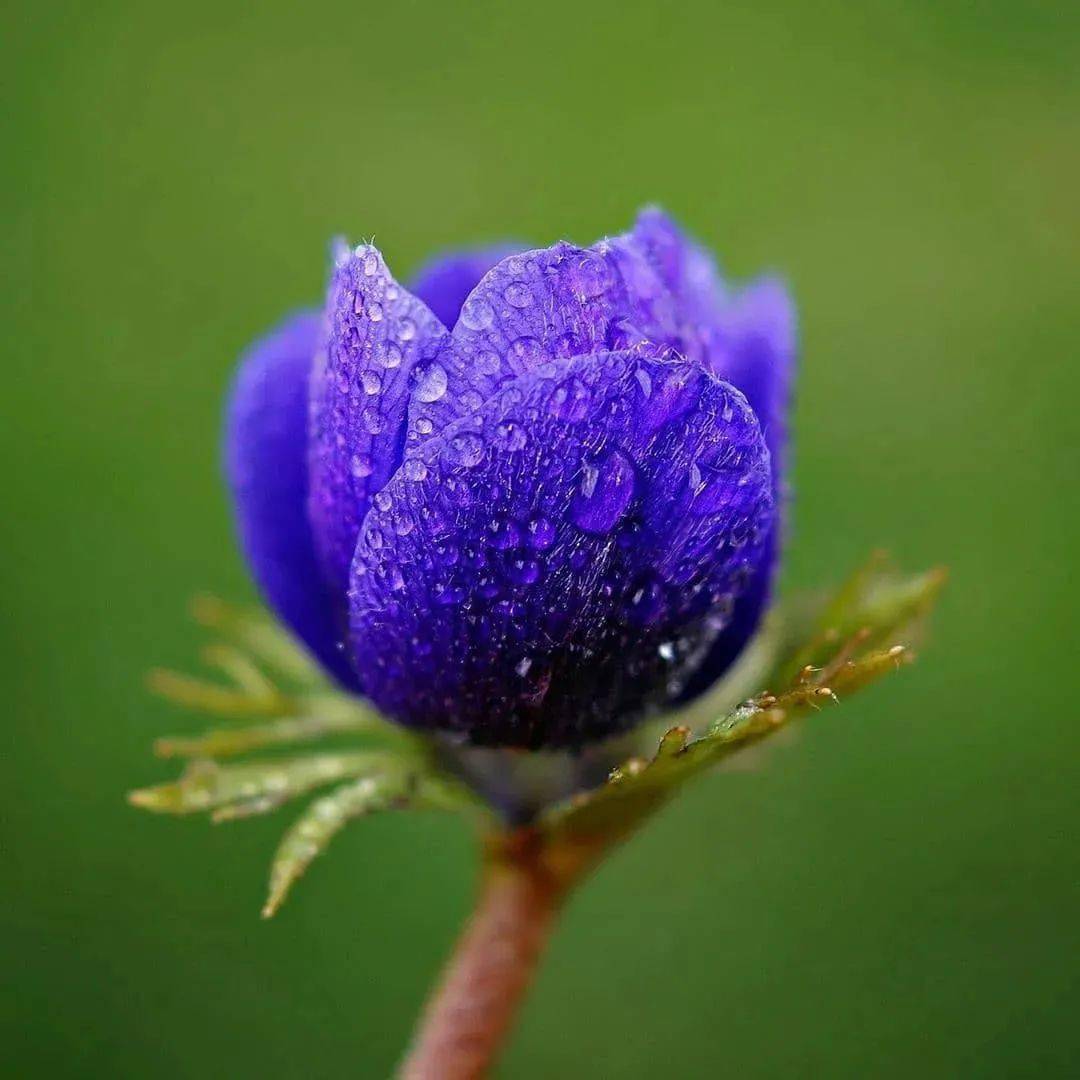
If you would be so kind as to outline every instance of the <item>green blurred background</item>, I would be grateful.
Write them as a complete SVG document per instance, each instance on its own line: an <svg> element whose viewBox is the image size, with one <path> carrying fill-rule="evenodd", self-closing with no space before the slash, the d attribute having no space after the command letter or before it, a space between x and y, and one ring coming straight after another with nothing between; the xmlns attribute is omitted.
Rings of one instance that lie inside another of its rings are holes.
<svg viewBox="0 0 1080 1080"><path fill-rule="evenodd" d="M216 469L221 400L236 353L283 312L320 295L332 234L376 239L401 275L434 249L484 237L590 240L625 227L639 204L658 200L715 248L735 276L774 266L789 274L802 310L804 350L797 416L797 518L787 577L792 587L836 578L875 545L888 544L909 568L946 562L953 578L921 664L841 710L824 714L758 769L705 780L606 865L571 904L502 1070L511 1077L1061 1076L1078 1074L1078 720L1076 715L1077 339L1080 329L1080 7L1062 2L670 3L421 4L37 3L5 4L0 39L6 112L2 313L7 377L0 400L5 487L0 545L3 588L3 1043L8 1075L63 1077L381 1077L388 1074L471 897L471 838L454 819L387 817L348 830L272 924L257 920L269 855L290 813L226 828L152 818L124 805L124 790L174 773L148 753L154 735L204 726L145 694L142 673L153 665L189 666L200 639L183 614L194 590L251 599Z"/></svg>

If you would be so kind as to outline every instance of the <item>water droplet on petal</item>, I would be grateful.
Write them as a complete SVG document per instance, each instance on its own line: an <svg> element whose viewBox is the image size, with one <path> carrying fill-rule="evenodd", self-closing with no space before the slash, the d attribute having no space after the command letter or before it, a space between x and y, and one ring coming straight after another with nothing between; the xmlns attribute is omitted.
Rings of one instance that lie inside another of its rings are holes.
<svg viewBox="0 0 1080 1080"><path fill-rule="evenodd" d="M489 524L490 542L492 547L501 550L517 547L521 540L521 532L519 526L511 520L505 519L495 519Z"/></svg>
<svg viewBox="0 0 1080 1080"><path fill-rule="evenodd" d="M451 463L468 468L476 466L483 458L485 446L482 438L478 435L466 432L453 437L447 446L446 452Z"/></svg>
<svg viewBox="0 0 1080 1080"><path fill-rule="evenodd" d="M444 368L438 363L431 363L420 375L416 388L416 395L418 400L425 403L435 402L445 395L448 384L447 374Z"/></svg>
<svg viewBox="0 0 1080 1080"><path fill-rule="evenodd" d="M523 282L513 282L504 289L504 299L512 306L518 308L524 308L532 304L533 297L528 285Z"/></svg>
<svg viewBox="0 0 1080 1080"><path fill-rule="evenodd" d="M361 374L361 384L366 394L373 395L378 394L382 387L382 380L380 376L373 371L366 371Z"/></svg>
<svg viewBox="0 0 1080 1080"><path fill-rule="evenodd" d="M558 419L570 422L578 422L587 418L591 410L592 397L589 389L581 379L575 376L554 391L549 401L549 412Z"/></svg>
<svg viewBox="0 0 1080 1080"><path fill-rule="evenodd" d="M559 358L569 358L581 354L585 348L585 344L579 335L572 331L566 331L557 338L553 347L553 354Z"/></svg>
<svg viewBox="0 0 1080 1080"><path fill-rule="evenodd" d="M405 476L409 480L418 482L424 480L428 475L428 469L425 463L418 458L411 458L406 460L402 468Z"/></svg>
<svg viewBox="0 0 1080 1080"><path fill-rule="evenodd" d="M351 458L350 465L350 469L352 476L359 479L369 476L373 470L373 463L370 455L364 454L356 454Z"/></svg>
<svg viewBox="0 0 1080 1080"><path fill-rule="evenodd" d="M628 597L628 612L634 620L643 623L653 623L663 614L666 604L665 588L660 580L647 574L632 587Z"/></svg>
<svg viewBox="0 0 1080 1080"><path fill-rule="evenodd" d="M378 258L375 253L369 251L364 256L362 260L362 266L363 274L368 277L374 276L378 269Z"/></svg>
<svg viewBox="0 0 1080 1080"><path fill-rule="evenodd" d="M509 451L517 451L523 449L527 442L527 436L521 425L511 421L507 421L499 424L496 429L496 439L503 448Z"/></svg>
<svg viewBox="0 0 1080 1080"><path fill-rule="evenodd" d="M579 261L566 270L566 279L575 294L586 299L601 295L614 284L614 271L608 261L598 254L586 251Z"/></svg>
<svg viewBox="0 0 1080 1080"><path fill-rule="evenodd" d="M490 376L498 374L501 367L501 362L498 354L490 350L482 350L476 354L474 363L478 372L483 375Z"/></svg>
<svg viewBox="0 0 1080 1080"><path fill-rule="evenodd" d="M536 550L541 551L548 549L554 542L556 538L556 529L553 523L546 518L540 517L530 521L527 527L530 545Z"/></svg>
<svg viewBox="0 0 1080 1080"><path fill-rule="evenodd" d="M537 338L528 335L524 335L514 340L509 347L509 357L519 371L529 370L544 358L544 353L541 344Z"/></svg>
<svg viewBox="0 0 1080 1080"><path fill-rule="evenodd" d="M634 495L635 481L635 468L630 459L620 451L612 449L597 465L584 464L578 491L572 499L569 512L571 520L586 533L601 534L610 532L624 515Z"/></svg>
<svg viewBox="0 0 1080 1080"><path fill-rule="evenodd" d="M511 560L508 569L508 575L515 584L522 585L530 585L539 580L542 570L538 561L528 558L518 558Z"/></svg>
<svg viewBox="0 0 1080 1080"><path fill-rule="evenodd" d="M440 541L434 545L434 552L438 561L448 566L456 565L460 557L460 552L458 547L453 543L449 541Z"/></svg>
<svg viewBox="0 0 1080 1080"><path fill-rule="evenodd" d="M372 322L376 323L382 321L384 312L381 304L373 301L367 306L367 318Z"/></svg>
<svg viewBox="0 0 1080 1080"><path fill-rule="evenodd" d="M481 296L470 296L465 301L460 311L459 320L466 328L476 331L482 330L491 325L494 319L494 312L490 303Z"/></svg>

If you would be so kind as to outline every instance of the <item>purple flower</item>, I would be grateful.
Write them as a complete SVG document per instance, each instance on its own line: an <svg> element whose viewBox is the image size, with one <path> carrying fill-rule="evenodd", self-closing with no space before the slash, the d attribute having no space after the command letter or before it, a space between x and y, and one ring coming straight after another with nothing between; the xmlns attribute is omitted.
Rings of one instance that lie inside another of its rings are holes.
<svg viewBox="0 0 1080 1080"><path fill-rule="evenodd" d="M226 459L242 544L268 602L337 679L404 725L457 734L476 744L573 747L624 730L650 711L701 692L722 674L752 635L766 606L778 551L789 389L794 365L794 315L783 285L764 279L737 293L724 286L710 257L657 210L646 210L629 233L582 249L563 242L542 251L470 251L432 263L406 291L370 244L337 252L324 318L300 314L251 349L241 366L229 410Z"/></svg>

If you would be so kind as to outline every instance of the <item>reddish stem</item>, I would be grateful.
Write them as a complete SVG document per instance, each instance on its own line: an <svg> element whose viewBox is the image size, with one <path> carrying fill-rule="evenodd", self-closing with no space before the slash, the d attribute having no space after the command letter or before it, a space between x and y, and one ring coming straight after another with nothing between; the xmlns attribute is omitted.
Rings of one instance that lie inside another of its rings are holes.
<svg viewBox="0 0 1080 1080"><path fill-rule="evenodd" d="M473 1080L486 1076L510 1030L535 971L561 903L584 867L579 858L555 858L534 833L524 831L497 838L488 844L477 905L422 1016L412 1047L401 1067L402 1080Z"/></svg>

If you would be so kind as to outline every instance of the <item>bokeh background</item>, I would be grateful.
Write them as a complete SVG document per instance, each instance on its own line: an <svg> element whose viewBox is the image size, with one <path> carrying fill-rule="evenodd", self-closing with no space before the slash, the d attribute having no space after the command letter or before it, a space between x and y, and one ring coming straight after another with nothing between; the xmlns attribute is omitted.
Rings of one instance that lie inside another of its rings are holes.
<svg viewBox="0 0 1080 1080"><path fill-rule="evenodd" d="M4 379L0 400L3 735L2 1039L7 1075L61 1077L381 1077L389 1074L471 897L471 839L453 819L393 816L349 829L270 925L257 920L268 859L290 812L226 828L154 818L127 808L123 791L173 774L148 753L154 735L204 726L145 694L144 670L192 663L200 639L183 614L195 590L251 600L217 473L220 401L238 350L287 310L320 296L331 235L375 238L402 275L434 249L487 237L588 241L623 228L641 203L658 200L715 248L733 276L775 267L789 275L801 306L804 349L797 416L797 518L787 577L792 588L835 578L880 543L912 569L943 561L953 574L922 663L842 709L824 714L756 770L713 777L694 788L591 880L571 904L501 1073L514 1077L1054 1077L1078 1074L1078 961L1077 473L1080 307L1080 6L1060 2L586 3L234 3L5 3L0 39L4 98L2 291Z"/></svg>

